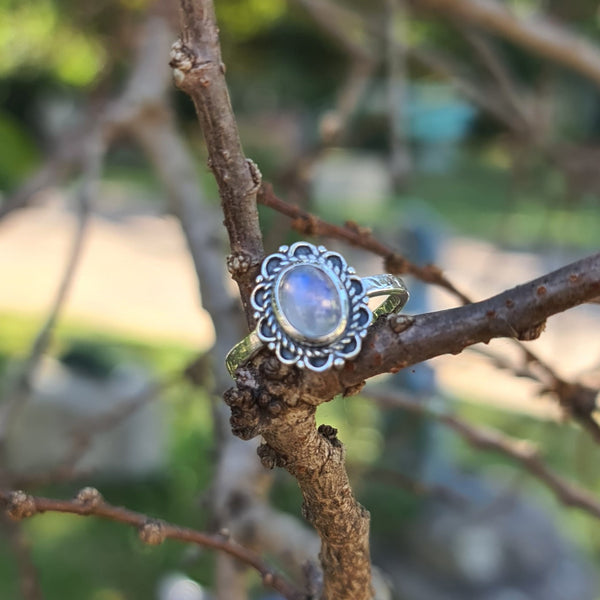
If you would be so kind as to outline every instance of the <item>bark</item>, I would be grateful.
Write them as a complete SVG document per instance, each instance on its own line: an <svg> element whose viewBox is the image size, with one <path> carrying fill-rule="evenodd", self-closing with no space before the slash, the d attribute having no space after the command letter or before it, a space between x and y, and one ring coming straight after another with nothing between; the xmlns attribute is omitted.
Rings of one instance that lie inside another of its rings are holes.
<svg viewBox="0 0 600 600"><path fill-rule="evenodd" d="M312 403L319 403L345 391L351 390L368 378L381 373L392 372L443 354L459 354L465 347L481 342L488 343L492 338L503 337L530 340L539 336L548 317L588 301L600 294L600 252L483 301L456 308L416 316L412 318L393 316L379 319L365 339L361 355L342 370L318 375L306 373L302 376L301 389Z"/></svg>
<svg viewBox="0 0 600 600"><path fill-rule="evenodd" d="M303 404L285 418L273 420L263 434L266 443L258 451L266 461L274 459L277 465L285 467L297 480L303 496L303 514L319 533L322 542L320 558L325 576L322 593L323 600L334 600L346 598L359 599L372 597L369 543L369 527L370 515L354 498L344 464L344 448L337 438L335 429L327 426L316 427L314 407Z"/></svg>
<svg viewBox="0 0 600 600"><path fill-rule="evenodd" d="M177 86L191 96L209 149L209 166L215 177L218 186L232 253L228 260L229 270L238 284L248 323L251 328L254 324L253 310L248 302L264 253L256 203L256 195L260 182L260 173L255 165L244 156L225 80L225 67L222 61L213 3L206 1L182 0L183 30L181 38L173 47L171 64Z"/></svg>
<svg viewBox="0 0 600 600"><path fill-rule="evenodd" d="M263 254L261 235L257 219L256 196L260 183L259 171L244 158L226 87L212 2L208 0L182 0L183 32L181 39L173 47L171 64L177 85L193 98L209 152L209 164L216 178L223 207L232 253L228 261L230 270L239 285L249 325L253 327L254 319L248 301ZM273 446L263 445L261 453L264 464L282 462L280 452L284 452L287 468L298 480L305 500L306 512L322 539L321 560L324 572L323 595L324 600L367 600L372 597L368 543L368 514L353 498L345 471L341 444L336 439L334 443L315 430L314 409L302 402L295 410L285 412L285 419L275 420L264 428L265 440ZM234 433L246 440L253 436L243 435L244 426L235 423L236 402L251 399L251 395L241 398L234 395L227 400L232 408L232 424ZM262 395L267 412L275 418L282 406L267 393ZM247 417L251 420L258 413L251 410Z"/></svg>
<svg viewBox="0 0 600 600"><path fill-rule="evenodd" d="M331 370L325 373L297 372L286 377L294 381L294 387L281 389L269 385L268 370L263 367L272 363L265 352L238 370L237 382L240 388L251 387L258 398L265 390L274 395L275 401L282 406L296 405L300 399L314 406L329 400L339 393L352 394L363 385L366 379L382 373L393 372L443 354L458 354L466 347L500 337L513 338L526 341L537 338L543 330L547 318L597 297L600 291L600 252L483 301L451 309L414 316L394 315L380 318L371 328L363 343L363 349L360 355L341 370ZM236 421L245 436L252 437L262 432L265 416L261 410L250 419L243 419L243 412ZM268 384L261 388L261 379Z"/></svg>

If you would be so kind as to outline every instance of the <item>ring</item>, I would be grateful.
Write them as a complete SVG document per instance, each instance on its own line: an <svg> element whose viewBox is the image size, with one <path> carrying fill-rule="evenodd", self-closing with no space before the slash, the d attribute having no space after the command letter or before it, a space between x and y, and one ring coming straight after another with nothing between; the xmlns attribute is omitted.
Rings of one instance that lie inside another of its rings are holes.
<svg viewBox="0 0 600 600"><path fill-rule="evenodd" d="M360 278L339 253L302 241L289 246L281 246L277 252L266 257L263 261L250 300L257 323L256 329L230 350L226 358L226 365L232 377L239 367L265 346L274 352L280 362L318 372L322 372L332 367L340 368L359 353L369 325L379 316L400 310L407 302L409 294L402 280L396 276L387 274ZM373 312L367 305L369 298L383 295L390 296Z"/></svg>

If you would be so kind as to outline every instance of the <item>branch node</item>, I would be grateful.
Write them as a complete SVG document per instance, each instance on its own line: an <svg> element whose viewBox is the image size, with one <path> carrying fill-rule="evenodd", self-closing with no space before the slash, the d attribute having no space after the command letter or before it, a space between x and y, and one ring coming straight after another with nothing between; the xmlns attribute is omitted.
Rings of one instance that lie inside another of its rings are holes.
<svg viewBox="0 0 600 600"><path fill-rule="evenodd" d="M149 545L160 545L166 538L166 534L164 526L161 521L154 519L147 519L139 529L139 537L142 542Z"/></svg>
<svg viewBox="0 0 600 600"><path fill-rule="evenodd" d="M353 220L348 220L343 224L347 229L361 237L370 237L373 231L370 227L361 226Z"/></svg>
<svg viewBox="0 0 600 600"><path fill-rule="evenodd" d="M234 279L236 279L242 276L249 271L252 266L252 259L250 255L240 251L239 253L228 255L226 261L228 270Z"/></svg>
<svg viewBox="0 0 600 600"><path fill-rule="evenodd" d="M95 487L85 487L79 491L75 498L75 503L83 506L86 510L86 514L90 514L99 506L103 503L103 498L100 492Z"/></svg>
<svg viewBox="0 0 600 600"><path fill-rule="evenodd" d="M522 331L518 332L517 339L521 341L530 341L538 338L542 333L545 329L547 321L543 320Z"/></svg>
<svg viewBox="0 0 600 600"><path fill-rule="evenodd" d="M261 374L269 380L278 381L284 380L290 373L293 369L290 366L280 362L275 356L270 356L265 359L259 367Z"/></svg>
<svg viewBox="0 0 600 600"><path fill-rule="evenodd" d="M394 333L399 334L411 327L415 321L414 317L409 315L395 314L391 314L388 318L388 323L391 329Z"/></svg>
<svg viewBox="0 0 600 600"><path fill-rule="evenodd" d="M330 425L323 424L318 427L318 433L328 441L329 441L333 447L342 448L342 444L337 436L338 430Z"/></svg>
<svg viewBox="0 0 600 600"><path fill-rule="evenodd" d="M189 47L185 46L181 39L179 39L171 46L169 65L174 69L174 76L178 85L181 82L176 80L180 76L182 81L186 74L193 69L195 58ZM175 71L179 72L178 76Z"/></svg>
<svg viewBox="0 0 600 600"><path fill-rule="evenodd" d="M34 516L37 512L37 508L34 497L20 490L10 493L7 504L6 512L10 519L17 521Z"/></svg>
<svg viewBox="0 0 600 600"><path fill-rule="evenodd" d="M396 253L392 253L384 258L384 265L385 271L394 274L404 274L408 272L409 263L404 257Z"/></svg>
<svg viewBox="0 0 600 600"><path fill-rule="evenodd" d="M286 461L275 451L272 447L265 443L262 443L257 449L257 454L262 464L266 469L271 470L276 467L280 467L284 466Z"/></svg>
<svg viewBox="0 0 600 600"><path fill-rule="evenodd" d="M262 184L262 174L258 166L252 159L246 158L247 163L249 168L251 177L254 185L251 189L247 191L246 195L248 196L257 194Z"/></svg>

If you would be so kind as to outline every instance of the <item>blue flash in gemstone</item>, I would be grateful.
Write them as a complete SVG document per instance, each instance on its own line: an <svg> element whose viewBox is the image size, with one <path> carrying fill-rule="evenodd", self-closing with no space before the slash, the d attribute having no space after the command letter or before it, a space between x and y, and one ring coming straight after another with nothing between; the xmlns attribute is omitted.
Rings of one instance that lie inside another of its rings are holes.
<svg viewBox="0 0 600 600"><path fill-rule="evenodd" d="M318 342L328 338L332 333L338 331L347 318L338 288L334 283L328 273L316 266L309 264L299 264L285 272L282 276L278 286L276 300L280 314L285 318L282 324L289 334L296 338L303 338L314 342Z"/></svg>

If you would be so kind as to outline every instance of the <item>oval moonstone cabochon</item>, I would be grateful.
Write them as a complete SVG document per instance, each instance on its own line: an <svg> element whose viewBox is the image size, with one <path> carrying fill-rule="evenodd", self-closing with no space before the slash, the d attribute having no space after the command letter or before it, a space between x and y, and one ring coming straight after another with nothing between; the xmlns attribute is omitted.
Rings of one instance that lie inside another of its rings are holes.
<svg viewBox="0 0 600 600"><path fill-rule="evenodd" d="M276 299L279 311L292 327L291 330L284 321L281 326L294 338L301 337L313 342L320 342L327 341L330 336L340 328L343 330L347 317L345 313L340 291L331 278L325 271L313 265L307 264L300 264L290 269L283 274L277 288Z"/></svg>

